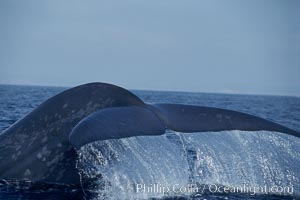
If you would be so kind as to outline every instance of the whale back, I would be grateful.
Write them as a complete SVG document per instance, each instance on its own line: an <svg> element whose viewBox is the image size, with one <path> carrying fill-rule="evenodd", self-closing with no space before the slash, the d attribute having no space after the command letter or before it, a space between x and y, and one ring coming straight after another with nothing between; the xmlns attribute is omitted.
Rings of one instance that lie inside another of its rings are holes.
<svg viewBox="0 0 300 200"><path fill-rule="evenodd" d="M73 127L82 119L95 111L105 108L111 107L134 106L132 105L144 107L144 103L137 97L128 91L120 87L104 83L90 83L69 89L47 100L26 116L15 123L0 136L0 158L1 162L0 169L0 177L8 179L28 179L34 181L54 182L65 183L79 183L79 177L76 167L76 153L69 141L69 135Z"/></svg>

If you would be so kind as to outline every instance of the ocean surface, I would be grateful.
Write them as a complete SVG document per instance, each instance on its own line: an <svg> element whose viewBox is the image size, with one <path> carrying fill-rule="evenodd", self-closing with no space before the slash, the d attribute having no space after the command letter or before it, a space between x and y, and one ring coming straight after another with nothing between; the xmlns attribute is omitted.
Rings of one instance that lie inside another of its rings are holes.
<svg viewBox="0 0 300 200"><path fill-rule="evenodd" d="M90 176L90 182L78 188L72 186L41 183L32 183L28 181L12 181L0 180L0 199L175 199L300 199L300 138L274 132L260 131L255 132L231 131L196 133L182 133L170 131L161 136L141 136L116 140L99 141L85 146L78 151L78 167ZM147 103L177 103L224 108L240 111L259 116L276 122L296 130L300 131L300 97L242 95L151 91L135 91L131 91ZM53 87L0 85L0 133L26 114L30 112L45 100L68 88Z"/></svg>

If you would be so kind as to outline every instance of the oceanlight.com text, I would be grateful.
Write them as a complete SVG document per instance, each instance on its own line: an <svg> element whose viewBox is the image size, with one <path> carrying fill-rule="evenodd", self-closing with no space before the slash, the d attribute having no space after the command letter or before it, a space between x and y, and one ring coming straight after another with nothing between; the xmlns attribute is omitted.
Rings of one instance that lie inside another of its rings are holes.
<svg viewBox="0 0 300 200"><path fill-rule="evenodd" d="M203 184L205 185L190 184L186 185L174 184L170 186L166 186L161 184L135 184L135 191L138 193L155 193L164 195L165 194L202 194L206 192L213 193L242 193L253 195L258 194L270 194L293 195L294 189L292 185L286 186L277 186L279 185L269 186L266 185L262 186L252 186L248 184L243 184L239 186L234 186L230 187L213 184Z"/></svg>

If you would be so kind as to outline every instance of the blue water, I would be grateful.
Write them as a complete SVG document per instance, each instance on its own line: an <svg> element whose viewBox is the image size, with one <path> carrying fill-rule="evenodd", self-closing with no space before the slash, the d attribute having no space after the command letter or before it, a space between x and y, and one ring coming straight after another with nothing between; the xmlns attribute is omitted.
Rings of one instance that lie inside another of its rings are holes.
<svg viewBox="0 0 300 200"><path fill-rule="evenodd" d="M79 151L78 167L83 170L90 178L90 183L80 188L74 188L70 186L48 185L43 183L11 182L0 181L0 199L35 199L39 198L46 199L100 199L107 198L118 199L181 198L206 199L295 199L300 196L300 139L280 133L262 131L258 132L226 131L214 133L193 133L185 134L170 131L162 136L142 136L117 140L102 141L87 145ZM225 108L250 113L274 121L293 129L300 131L300 97L242 95L174 92L142 91L132 91L144 101L150 103L178 103ZM0 85L0 133L13 123L31 111L46 99L66 89L57 87L18 86ZM157 192L137 193L134 188L138 183L151 184L159 184L172 187L174 185L185 186L192 183L201 188L211 185L226 186L233 188L246 184L253 187L265 186L269 188L273 186L292 186L292 193L286 192L277 193L271 192L267 194L262 192L252 195L248 192L228 193L212 192L207 188L197 193L181 192L177 193L171 192L163 194Z"/></svg>

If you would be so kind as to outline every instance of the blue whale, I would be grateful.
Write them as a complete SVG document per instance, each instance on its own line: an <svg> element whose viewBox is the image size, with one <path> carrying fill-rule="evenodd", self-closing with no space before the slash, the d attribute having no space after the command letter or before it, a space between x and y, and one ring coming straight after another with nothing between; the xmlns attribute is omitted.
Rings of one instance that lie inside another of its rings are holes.
<svg viewBox="0 0 300 200"><path fill-rule="evenodd" d="M89 83L66 90L47 100L30 113L15 123L0 135L0 179L15 180L29 180L35 182L40 182L70 184L80 184L80 176L76 164L77 157L76 150L89 143L100 140L115 139L144 135L163 135L167 129L183 132L210 132L228 130L258 131L263 130L280 132L299 137L300 133L276 123L248 114L224 109L189 105L171 104L147 104L127 90L117 86L105 83Z"/></svg>

